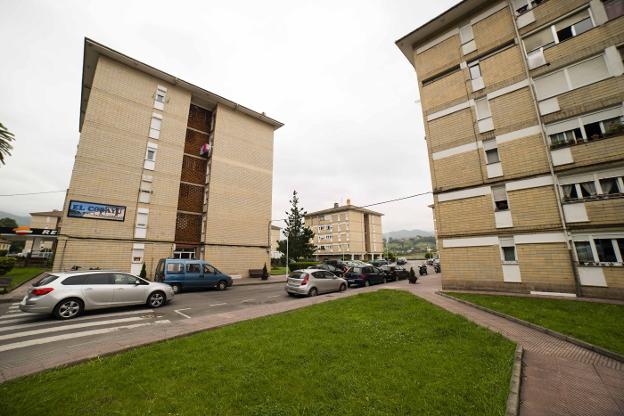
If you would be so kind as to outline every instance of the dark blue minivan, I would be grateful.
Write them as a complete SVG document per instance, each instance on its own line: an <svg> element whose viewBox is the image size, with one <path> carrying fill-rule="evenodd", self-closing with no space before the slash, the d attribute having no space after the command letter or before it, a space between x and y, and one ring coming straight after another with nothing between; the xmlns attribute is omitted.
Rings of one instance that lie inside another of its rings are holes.
<svg viewBox="0 0 624 416"><path fill-rule="evenodd" d="M157 266L155 274L155 281L165 283L170 285L176 294L185 289L216 288L221 291L232 286L232 277L223 273L210 264L202 260L196 260L167 258L160 260Z"/></svg>

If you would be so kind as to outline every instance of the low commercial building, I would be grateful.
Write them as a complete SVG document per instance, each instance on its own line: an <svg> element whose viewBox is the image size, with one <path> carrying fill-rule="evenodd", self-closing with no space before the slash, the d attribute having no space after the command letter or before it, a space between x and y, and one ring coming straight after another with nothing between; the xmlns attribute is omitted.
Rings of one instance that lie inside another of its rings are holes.
<svg viewBox="0 0 624 416"><path fill-rule="evenodd" d="M434 197L435 222L443 273L443 289L475 289L523 292L555 292L573 295L624 298L624 16L623 0L465 0L396 42L398 46L416 70L424 119Z"/></svg>
<svg viewBox="0 0 624 416"><path fill-rule="evenodd" d="M57 230L61 227L62 211L58 210L54 210L52 211L30 213L31 217L31 223L30 228L34 229L49 230ZM48 253L52 254L54 250L56 240L48 238L43 238L37 235L31 236L27 236L22 254L30 253L33 255L37 256L43 253Z"/></svg>
<svg viewBox="0 0 624 416"><path fill-rule="evenodd" d="M349 199L345 205L341 206L336 202L333 208L305 214L305 225L311 228L315 235L313 242L317 249L315 255L319 260L330 259L353 259L370 260L382 257L384 248L383 243L382 220L383 214L363 208L352 205Z"/></svg>
<svg viewBox="0 0 624 416"><path fill-rule="evenodd" d="M271 260L267 229L271 216L274 131L282 126L280 122L162 71L91 40L85 39L79 126L80 140L63 211L63 220L53 270L65 270L74 266L123 270L138 274L145 263L148 276L152 276L159 259L168 257L205 259L226 273L247 276L249 269L260 269Z"/></svg>

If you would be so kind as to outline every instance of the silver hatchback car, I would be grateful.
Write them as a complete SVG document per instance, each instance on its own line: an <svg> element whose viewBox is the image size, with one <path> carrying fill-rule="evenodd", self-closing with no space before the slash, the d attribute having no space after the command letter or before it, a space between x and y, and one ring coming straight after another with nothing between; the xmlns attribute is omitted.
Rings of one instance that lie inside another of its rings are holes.
<svg viewBox="0 0 624 416"><path fill-rule="evenodd" d="M19 305L21 311L29 313L38 313L53 314L56 318L64 320L75 318L86 310L90 310L144 304L155 309L162 306L173 298L174 292L168 284L151 282L127 273L111 271L83 271L81 272L67 272L49 273L31 287Z"/></svg>
<svg viewBox="0 0 624 416"><path fill-rule="evenodd" d="M347 290L347 282L343 278L339 278L329 271L318 269L307 269L303 270L298 270L290 273L285 290L290 296L300 295L311 296L315 296L321 293L326 293L339 291L341 292Z"/></svg>

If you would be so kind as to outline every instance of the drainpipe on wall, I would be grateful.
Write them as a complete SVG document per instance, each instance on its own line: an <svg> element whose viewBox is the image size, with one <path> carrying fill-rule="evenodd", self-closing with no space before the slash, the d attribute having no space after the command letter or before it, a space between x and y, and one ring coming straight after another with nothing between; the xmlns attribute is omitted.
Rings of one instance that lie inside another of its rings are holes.
<svg viewBox="0 0 624 416"><path fill-rule="evenodd" d="M554 168L546 134L537 102L537 98L527 61L527 54L518 28L512 3L508 0L508 5L512 18L517 41L521 51L523 65L531 94L540 129L548 163L550 172L553 182L559 215L565 237L571 265L573 273L575 285L575 292L577 297L582 297L582 291L577 267L574 260L575 256L570 242L571 238L569 231L568 231L562 206L561 196L559 192L559 184L557 176L555 175Z"/></svg>

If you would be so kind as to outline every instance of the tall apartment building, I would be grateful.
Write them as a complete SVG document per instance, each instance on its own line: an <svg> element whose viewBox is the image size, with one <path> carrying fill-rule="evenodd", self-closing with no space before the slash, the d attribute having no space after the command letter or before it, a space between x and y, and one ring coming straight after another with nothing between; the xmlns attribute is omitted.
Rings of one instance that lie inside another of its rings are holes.
<svg viewBox="0 0 624 416"><path fill-rule="evenodd" d="M159 259L167 257L206 259L226 273L246 276L249 269L258 269L271 260L267 229L271 216L274 130L283 125L277 121L90 40L85 41L79 130L81 134L70 184L64 206L64 216L54 263L54 270L68 269L73 266L111 268L138 273L145 262L148 275L152 275Z"/></svg>
<svg viewBox="0 0 624 416"><path fill-rule="evenodd" d="M311 228L315 235L313 243L317 248L316 255L318 259L352 259L369 260L382 257L383 251L383 235L381 218L384 214L351 205L351 200L347 200L347 205L341 206L336 202L333 208L305 214L305 225Z"/></svg>
<svg viewBox="0 0 624 416"><path fill-rule="evenodd" d="M624 298L624 108L623 46L624 42L623 0L465 0L396 42L416 70L421 98L434 196L434 213L445 289L480 289L525 292L559 292L579 295Z"/></svg>

